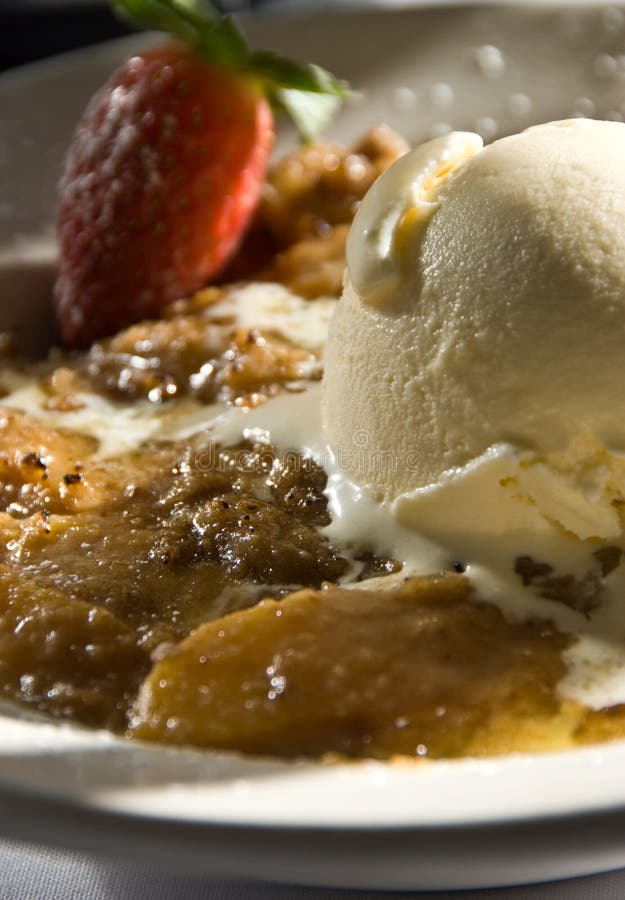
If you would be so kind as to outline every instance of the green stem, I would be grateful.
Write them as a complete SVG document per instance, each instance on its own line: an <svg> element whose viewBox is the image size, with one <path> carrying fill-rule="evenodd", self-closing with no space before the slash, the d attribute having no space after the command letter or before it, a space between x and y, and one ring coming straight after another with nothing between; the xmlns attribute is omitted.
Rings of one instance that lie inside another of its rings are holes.
<svg viewBox="0 0 625 900"><path fill-rule="evenodd" d="M288 112L305 140L312 140L325 126L343 99L351 94L348 85L317 65L298 63L271 52L261 51L252 52L243 36L231 18L220 14L209 0L110 0L113 10L122 18L136 28L162 31L177 37L204 58L216 64L248 72L261 86L274 108Z"/></svg>

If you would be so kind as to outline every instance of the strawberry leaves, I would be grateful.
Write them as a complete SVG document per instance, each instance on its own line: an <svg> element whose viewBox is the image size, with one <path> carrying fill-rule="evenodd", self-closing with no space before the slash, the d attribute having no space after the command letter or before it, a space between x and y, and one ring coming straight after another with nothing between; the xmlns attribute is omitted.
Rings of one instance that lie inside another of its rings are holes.
<svg viewBox="0 0 625 900"><path fill-rule="evenodd" d="M345 82L339 80L325 69L315 65L297 63L275 54L259 50L251 55L252 69L257 76L261 78L265 92L274 108L288 113L305 141L311 141L324 129L344 99L350 95L350 91Z"/></svg>
<svg viewBox="0 0 625 900"><path fill-rule="evenodd" d="M296 62L268 51L251 51L245 39L231 18L223 15L207 0L111 0L113 9L134 27L152 29L169 33L181 40L199 55L218 65L235 68L244 72L259 85L274 108L289 113L305 141L314 139L326 125L344 98L350 94L347 84L320 67Z"/></svg>
<svg viewBox="0 0 625 900"><path fill-rule="evenodd" d="M165 32L179 39L204 58L221 65L245 68L250 54L245 40L231 19L220 14L208 0L111 0L112 8L118 16L137 29L148 29Z"/></svg>

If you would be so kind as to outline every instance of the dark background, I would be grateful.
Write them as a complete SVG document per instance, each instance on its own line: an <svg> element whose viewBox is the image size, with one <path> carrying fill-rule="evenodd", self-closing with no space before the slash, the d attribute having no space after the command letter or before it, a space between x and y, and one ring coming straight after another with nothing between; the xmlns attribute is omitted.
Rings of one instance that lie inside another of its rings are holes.
<svg viewBox="0 0 625 900"><path fill-rule="evenodd" d="M105 0L0 0L0 71L50 55L127 34L130 30L112 14ZM224 11L255 8L261 5L262 0L223 0L214 4Z"/></svg>

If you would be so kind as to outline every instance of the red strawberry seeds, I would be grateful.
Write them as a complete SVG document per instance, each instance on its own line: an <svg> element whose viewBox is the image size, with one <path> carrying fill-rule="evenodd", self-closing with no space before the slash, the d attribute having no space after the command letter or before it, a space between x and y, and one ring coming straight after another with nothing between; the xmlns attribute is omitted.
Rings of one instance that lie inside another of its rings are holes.
<svg viewBox="0 0 625 900"><path fill-rule="evenodd" d="M210 63L180 44L168 44L131 58L92 100L70 146L61 185L58 225L61 261L56 290L56 313L61 336L66 345L79 347L139 319L156 315L163 306L200 288L224 265L235 250L258 201L273 137L273 114L263 94L246 75Z"/></svg>

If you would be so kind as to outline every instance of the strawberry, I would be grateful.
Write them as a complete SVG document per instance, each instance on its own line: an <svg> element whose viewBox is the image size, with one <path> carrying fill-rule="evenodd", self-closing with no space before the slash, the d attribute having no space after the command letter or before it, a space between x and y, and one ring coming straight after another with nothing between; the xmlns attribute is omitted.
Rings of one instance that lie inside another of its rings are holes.
<svg viewBox="0 0 625 900"><path fill-rule="evenodd" d="M238 246L258 201L274 134L273 108L287 109L308 138L323 123L346 88L318 67L298 65L269 53L251 52L230 19L218 15L206 0L116 0L115 6L130 16L133 22L170 31L178 39L136 55L120 68L89 104L68 151L60 187L58 218L60 265L55 291L57 323L64 344L78 348L143 318L154 316L167 304L197 290L222 269Z"/></svg>

